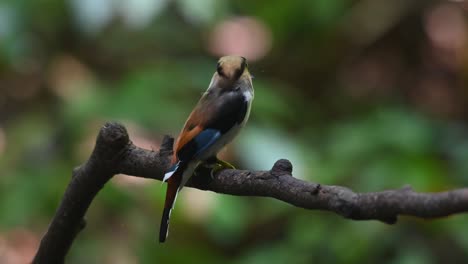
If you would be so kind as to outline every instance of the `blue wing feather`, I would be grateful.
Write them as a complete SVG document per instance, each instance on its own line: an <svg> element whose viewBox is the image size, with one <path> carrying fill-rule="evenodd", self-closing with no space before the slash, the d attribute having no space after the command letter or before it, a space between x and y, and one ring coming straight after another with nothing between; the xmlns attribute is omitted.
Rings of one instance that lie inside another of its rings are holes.
<svg viewBox="0 0 468 264"><path fill-rule="evenodd" d="M198 135L194 138L198 146L198 149L194 156L197 156L201 154L210 147L220 138L221 134L222 133L218 130L214 129L205 129Z"/></svg>
<svg viewBox="0 0 468 264"><path fill-rule="evenodd" d="M199 156L216 142L221 136L221 132L216 129L209 128L202 131L190 141L183 146L179 151L177 155L181 163L182 162L191 160L195 157Z"/></svg>

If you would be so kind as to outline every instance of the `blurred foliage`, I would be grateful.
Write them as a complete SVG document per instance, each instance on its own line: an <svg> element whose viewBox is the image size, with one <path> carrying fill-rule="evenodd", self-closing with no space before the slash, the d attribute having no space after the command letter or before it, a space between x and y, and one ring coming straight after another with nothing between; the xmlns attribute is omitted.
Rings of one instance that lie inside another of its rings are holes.
<svg viewBox="0 0 468 264"><path fill-rule="evenodd" d="M466 186L468 182L468 102L467 77L468 39L467 4L462 1L435 1L331 0L325 1L129 0L2 1L0 8L0 263L26 263L32 257L70 179L72 169L85 161L92 149L96 134L105 121L116 120L126 125L135 144L156 150L164 133L176 136L191 109L208 84L217 59L222 54L236 53L247 57L254 75L255 97L250 123L239 137L222 155L240 168L268 170L279 157L293 160L295 177L327 184L341 184L362 192L399 188L409 183L416 191L431 192ZM88 226L79 236L68 257L68 263L287 263L465 263L468 258L468 215L458 215L430 222L402 216L398 224L390 226L377 222L353 222L329 213L299 209L272 199L228 196L185 189L178 201L172 221L171 235L166 245L157 244L156 239L165 188L153 181L116 176L97 197L87 214Z"/></svg>

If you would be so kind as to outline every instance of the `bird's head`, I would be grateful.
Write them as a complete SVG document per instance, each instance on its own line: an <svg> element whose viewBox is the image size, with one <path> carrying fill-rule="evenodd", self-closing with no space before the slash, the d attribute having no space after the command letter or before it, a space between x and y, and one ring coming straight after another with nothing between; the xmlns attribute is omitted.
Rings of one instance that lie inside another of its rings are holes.
<svg viewBox="0 0 468 264"><path fill-rule="evenodd" d="M252 78L248 70L248 66L247 61L244 57L238 56L225 56L220 58L217 64L217 69L213 77L212 81L212 85L222 88L229 89L233 89L239 86L239 85L244 86L247 84L247 86L252 86Z"/></svg>

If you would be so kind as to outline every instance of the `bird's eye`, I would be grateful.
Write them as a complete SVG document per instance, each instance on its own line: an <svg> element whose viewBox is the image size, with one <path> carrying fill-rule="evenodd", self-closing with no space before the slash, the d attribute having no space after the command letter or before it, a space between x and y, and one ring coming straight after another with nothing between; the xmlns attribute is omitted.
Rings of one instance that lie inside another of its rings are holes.
<svg viewBox="0 0 468 264"><path fill-rule="evenodd" d="M217 71L219 75L224 76L224 75L221 64L218 62L217 67Z"/></svg>
<svg viewBox="0 0 468 264"><path fill-rule="evenodd" d="M248 68L248 64L246 58L244 57L240 57L242 58L242 63L244 69L244 67Z"/></svg>

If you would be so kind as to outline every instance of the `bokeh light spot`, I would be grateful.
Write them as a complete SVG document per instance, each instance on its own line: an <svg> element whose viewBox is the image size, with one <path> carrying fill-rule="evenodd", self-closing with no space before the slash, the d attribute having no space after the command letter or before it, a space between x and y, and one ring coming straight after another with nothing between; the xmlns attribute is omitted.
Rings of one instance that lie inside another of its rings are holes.
<svg viewBox="0 0 468 264"><path fill-rule="evenodd" d="M463 13L461 9L454 5L448 4L443 4L430 9L425 16L425 23L424 25L426 33L434 45L445 50L454 50L456 51L462 48L466 42L466 34L467 30Z"/></svg>
<svg viewBox="0 0 468 264"><path fill-rule="evenodd" d="M220 56L230 54L243 56L252 61L258 60L264 57L270 50L272 46L272 38L270 29L260 21L254 18L246 17L235 17L222 22L213 30L209 44L209 51L215 55Z"/></svg>

